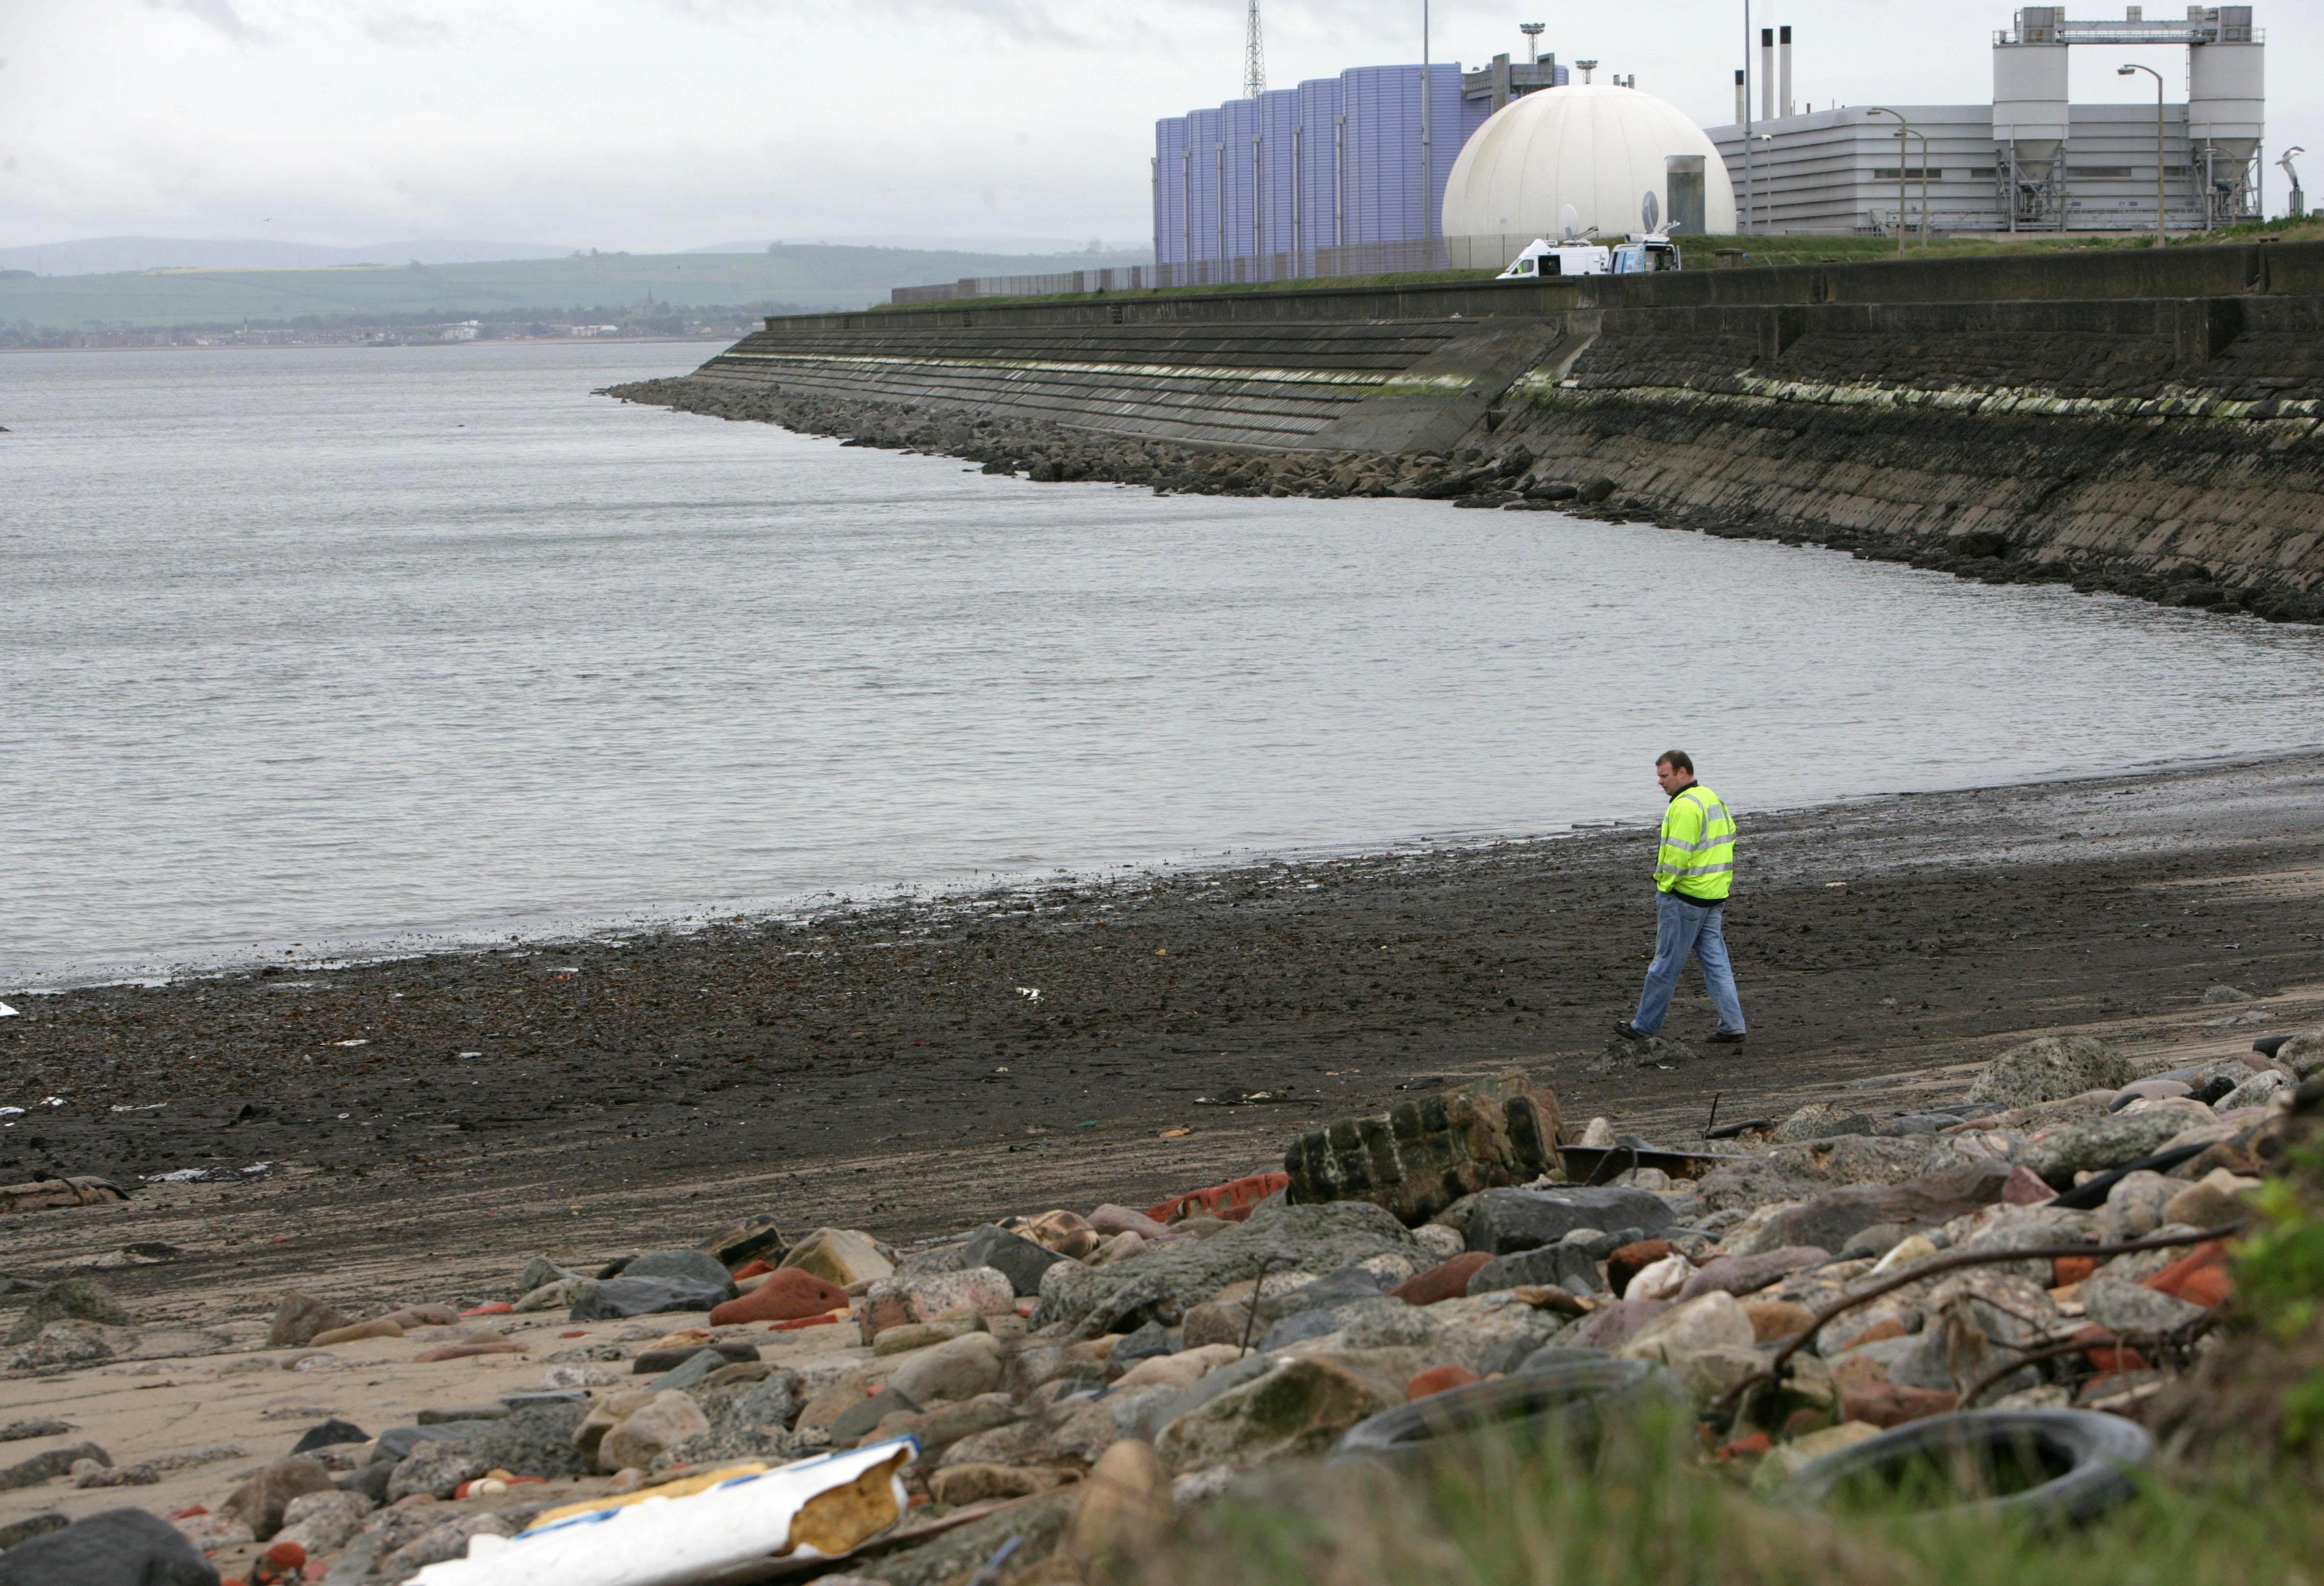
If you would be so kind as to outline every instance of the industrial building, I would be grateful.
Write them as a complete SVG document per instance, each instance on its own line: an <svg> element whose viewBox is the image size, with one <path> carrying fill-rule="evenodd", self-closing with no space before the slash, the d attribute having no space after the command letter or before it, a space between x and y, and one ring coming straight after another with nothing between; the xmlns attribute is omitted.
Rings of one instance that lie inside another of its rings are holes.
<svg viewBox="0 0 2324 1586"><path fill-rule="evenodd" d="M1553 55L1518 62L1502 53L1484 68L1466 72L1456 60L1425 68L1416 64L1363 67L1157 122L1152 178L1157 284L1279 279L1382 266L1383 250L1416 249L1414 264L1425 264L1451 170L1467 140L1496 112L1516 99L1570 80Z"/></svg>
<svg viewBox="0 0 2324 1586"><path fill-rule="evenodd" d="M1790 30L1762 32L1758 115L1738 93L1736 123L1709 130L1732 180L1739 228L1756 232L1858 234L2153 231L2157 222L2157 113L2153 103L2069 104L2068 53L2075 45L2182 45L2187 49L2187 100L2162 106L2161 175L2165 227L2184 232L2261 218L2259 152L2264 126L2264 39L2248 5L2189 6L2183 19L2149 19L2134 5L2122 20L2070 21L2062 5L2021 8L2010 30L1995 34L1993 104L1833 107L1801 114L1793 106Z"/></svg>

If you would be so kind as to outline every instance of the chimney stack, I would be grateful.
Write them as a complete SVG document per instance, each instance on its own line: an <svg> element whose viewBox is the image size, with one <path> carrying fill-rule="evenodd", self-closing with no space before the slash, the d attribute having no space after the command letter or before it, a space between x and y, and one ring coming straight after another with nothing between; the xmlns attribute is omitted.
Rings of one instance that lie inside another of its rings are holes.
<svg viewBox="0 0 2324 1586"><path fill-rule="evenodd" d="M1774 120L1775 114L1775 31L1771 28L1762 28L1761 32L1761 50L1762 53L1760 75L1761 100L1761 120Z"/></svg>
<svg viewBox="0 0 2324 1586"><path fill-rule="evenodd" d="M1735 98L1735 124L1739 126L1748 120L1748 93L1744 69L1738 69L1734 75Z"/></svg>
<svg viewBox="0 0 2324 1586"><path fill-rule="evenodd" d="M1795 113L1793 87L1792 27L1784 24L1779 31L1780 52L1780 96L1783 116L1789 118Z"/></svg>

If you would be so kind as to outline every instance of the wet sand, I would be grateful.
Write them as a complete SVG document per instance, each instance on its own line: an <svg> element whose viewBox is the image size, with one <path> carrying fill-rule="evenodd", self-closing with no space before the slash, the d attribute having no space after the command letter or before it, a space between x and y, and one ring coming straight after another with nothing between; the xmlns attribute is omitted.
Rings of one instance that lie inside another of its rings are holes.
<svg viewBox="0 0 2324 1586"><path fill-rule="evenodd" d="M1745 814L1739 890L1727 925L1753 1030L1747 1047L1664 1071L1603 1064L1609 1026L1631 1010L1652 938L1650 825L1541 841L1208 870L703 932L13 999L24 1016L0 1021L6 1103L32 1109L0 1133L0 1180L277 1165L247 1183L139 1185L128 1204L0 1217L0 1271L45 1278L95 1259L143 1323L260 1328L272 1294L299 1286L338 1301L500 1298L530 1253L581 1260L700 1239L751 1213L772 1213L788 1231L841 1222L901 1243L1011 1211L1135 1203L1273 1165L1297 1128L1397 1100L1400 1091L1520 1063L1559 1093L1570 1120L1607 1112L1624 1128L1674 1142L1720 1119L1774 1115L1838 1094L1878 1115L1960 1090L1969 1067L2024 1035L2072 1028L2108 1036L2143 1057L2190 1060L2324 1017L2324 770L2292 759ZM1692 971L1667 1033L1699 1037L1711 1019ZM114 1265L123 1246L156 1240L180 1252L157 1265ZM2223 982L2262 995L2259 1004L2202 1006L2200 994Z"/></svg>

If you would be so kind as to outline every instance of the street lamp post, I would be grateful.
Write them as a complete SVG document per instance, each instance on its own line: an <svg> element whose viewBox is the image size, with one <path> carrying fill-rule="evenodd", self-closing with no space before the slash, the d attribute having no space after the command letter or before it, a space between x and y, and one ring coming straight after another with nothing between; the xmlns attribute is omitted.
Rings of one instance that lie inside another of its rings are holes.
<svg viewBox="0 0 2324 1586"><path fill-rule="evenodd" d="M1905 257L1908 234L1906 223L1909 201L1908 175L1904 163L1909 145L1908 136L1918 135L1901 113L1883 107L1872 107L1867 110L1868 115L1890 115L1899 122L1899 166L1898 256L1900 260ZM1926 168L1926 155L1924 152L1923 171Z"/></svg>
<svg viewBox="0 0 2324 1586"><path fill-rule="evenodd" d="M2154 78L2157 85L2157 192L2156 244L2159 247L2166 242L2164 79L2159 72L2149 67L2126 64L2118 69L2118 75L2126 76L2142 71Z"/></svg>

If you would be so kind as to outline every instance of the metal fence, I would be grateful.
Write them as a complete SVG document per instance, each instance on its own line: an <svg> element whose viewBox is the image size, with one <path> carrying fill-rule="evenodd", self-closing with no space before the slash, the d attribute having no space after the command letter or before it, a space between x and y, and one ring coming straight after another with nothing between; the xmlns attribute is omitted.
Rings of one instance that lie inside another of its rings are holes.
<svg viewBox="0 0 2324 1586"><path fill-rule="evenodd" d="M1449 237L1357 244L1176 263L1038 275L963 279L954 283L892 289L891 301L896 304L936 302L971 298L1073 294L1206 285L1239 284L1432 272L1502 269L1536 237L1527 235Z"/></svg>

